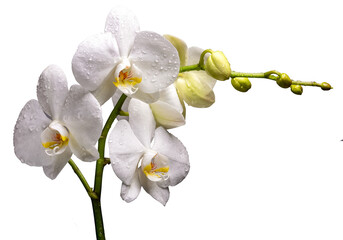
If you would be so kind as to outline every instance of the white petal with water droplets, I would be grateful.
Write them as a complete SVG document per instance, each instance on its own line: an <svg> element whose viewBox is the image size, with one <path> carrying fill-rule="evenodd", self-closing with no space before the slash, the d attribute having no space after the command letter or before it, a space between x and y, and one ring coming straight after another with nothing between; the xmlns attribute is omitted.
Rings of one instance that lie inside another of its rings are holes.
<svg viewBox="0 0 343 240"><path fill-rule="evenodd" d="M135 135L139 140L146 148L150 148L150 144L154 133L156 124L153 115L149 106L149 105L137 99L131 99L128 110L129 112L129 119L130 125Z"/></svg>
<svg viewBox="0 0 343 240"><path fill-rule="evenodd" d="M109 32L113 34L118 42L118 46L120 51L120 55L123 57L127 57L132 47L136 34L140 30L138 21L134 13L128 9L123 7L117 7L112 9L107 18L105 26L105 32Z"/></svg>
<svg viewBox="0 0 343 240"><path fill-rule="evenodd" d="M77 142L81 149L84 149L94 155L94 150L92 146L94 146L98 140L101 134L102 128L102 115L101 108L98 102L93 95L80 86L78 85L73 85L70 89L67 99L66 99L62 114L63 121L73 139ZM82 159L80 160L90 161L88 155L84 155L87 159ZM78 157L80 158L80 154Z"/></svg>
<svg viewBox="0 0 343 240"><path fill-rule="evenodd" d="M145 148L135 135L132 130L129 123L125 120L120 120L115 126L109 136L108 141L109 153L113 170L119 179L126 185L130 185L134 177L135 172L138 166L139 161L145 152Z"/></svg>
<svg viewBox="0 0 343 240"><path fill-rule="evenodd" d="M157 101L160 97L160 93L159 92L151 93L146 93L138 89L135 93L130 96L133 98L135 98L140 100L148 104L150 104Z"/></svg>
<svg viewBox="0 0 343 240"><path fill-rule="evenodd" d="M81 143L72 135L70 135L69 140L69 146L74 155L81 160L88 162L97 161L95 160L99 159L99 154L97 149L94 145L82 143L82 146Z"/></svg>
<svg viewBox="0 0 343 240"><path fill-rule="evenodd" d="M43 71L39 78L37 89L37 97L40 104L44 112L51 117L57 121L60 117L61 109L68 93L68 86L66 77L64 73L58 66L54 65L50 65Z"/></svg>
<svg viewBox="0 0 343 240"><path fill-rule="evenodd" d="M62 153L62 154L55 157L55 159L52 164L47 166L43 166L43 170L46 176L53 180L54 179L56 178L63 168L67 163L70 159L72 155L72 153L69 147Z"/></svg>
<svg viewBox="0 0 343 240"><path fill-rule="evenodd" d="M54 158L47 155L43 146L41 142L41 138L40 136L46 127L47 128L51 121L44 113L40 105L37 100L29 100L23 108L20 113L14 129L14 136L13 140L14 146L14 150L16 155L22 162L32 166L45 166L50 164L53 162Z"/></svg>
<svg viewBox="0 0 343 240"><path fill-rule="evenodd" d="M142 73L142 82L136 85L140 90L146 93L153 93L161 90L172 84L175 80L179 72L180 62L177 51L171 43L159 34L152 32L144 31L137 34L134 44L129 56L129 60L139 68Z"/></svg>
<svg viewBox="0 0 343 240"><path fill-rule="evenodd" d="M139 194L141 189L141 185L138 176L138 169L137 169L134 174L134 176L132 180L130 185L127 185L123 183L122 182L121 193L120 195L123 200L127 202L130 202L134 200L138 197Z"/></svg>
<svg viewBox="0 0 343 240"><path fill-rule="evenodd" d="M115 67L121 59L119 55L118 47L115 39L111 33L100 33L92 36L83 41L79 46L73 58L72 63L72 69L76 80L85 88L90 91L95 91L104 82L106 82L106 86L110 86L110 82L113 86L114 77L114 73Z"/></svg>
<svg viewBox="0 0 343 240"><path fill-rule="evenodd" d="M161 154L165 155L169 161L169 171L168 173L170 181L170 185L173 186L181 182L187 175L189 171L190 167L188 152L184 146L181 141L161 127L158 127L155 132L154 144L152 148L154 150Z"/></svg>

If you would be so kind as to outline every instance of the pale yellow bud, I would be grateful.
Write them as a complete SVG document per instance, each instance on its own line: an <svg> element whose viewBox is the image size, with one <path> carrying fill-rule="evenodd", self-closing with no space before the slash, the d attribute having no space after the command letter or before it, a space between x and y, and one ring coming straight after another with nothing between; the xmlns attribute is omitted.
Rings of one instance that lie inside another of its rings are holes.
<svg viewBox="0 0 343 240"><path fill-rule="evenodd" d="M208 58L205 64L205 69L208 74L214 78L218 80L225 80L229 79L231 73L231 69L230 64L224 54L220 51L216 51L211 54Z"/></svg>
<svg viewBox="0 0 343 240"><path fill-rule="evenodd" d="M180 97L189 105L194 107L201 108L205 108L211 106L215 101L215 96L213 90L214 83L213 85L213 79L207 75L205 71L196 71L194 72L188 72L180 73L178 78L175 82L175 87L176 87Z"/></svg>

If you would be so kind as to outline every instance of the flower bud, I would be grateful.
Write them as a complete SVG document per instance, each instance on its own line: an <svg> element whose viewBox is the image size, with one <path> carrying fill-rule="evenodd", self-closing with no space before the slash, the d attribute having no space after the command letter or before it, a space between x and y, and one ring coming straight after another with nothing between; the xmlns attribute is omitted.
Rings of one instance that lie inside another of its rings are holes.
<svg viewBox="0 0 343 240"><path fill-rule="evenodd" d="M287 88L291 86L292 85L292 81L288 75L284 73L282 73L279 79L276 81L279 86L283 88Z"/></svg>
<svg viewBox="0 0 343 240"><path fill-rule="evenodd" d="M332 88L330 84L326 82L323 82L321 85L321 89L326 91L331 89Z"/></svg>
<svg viewBox="0 0 343 240"><path fill-rule="evenodd" d="M303 87L300 85L291 85L291 90L294 94L298 95L302 95L303 91Z"/></svg>
<svg viewBox="0 0 343 240"><path fill-rule="evenodd" d="M225 80L229 79L231 73L231 69L230 64L224 54L220 51L214 51L208 58L205 64L205 69L208 74L214 78L218 80Z"/></svg>
<svg viewBox="0 0 343 240"><path fill-rule="evenodd" d="M215 101L215 96L213 90L212 90L215 82L216 81L203 71L196 72L190 72L180 73L178 78L175 82L175 87L176 87L180 97L189 105L194 107L201 108L205 108L211 106Z"/></svg>
<svg viewBox="0 0 343 240"><path fill-rule="evenodd" d="M243 92L247 92L251 87L251 83L248 78L244 77L234 77L236 78L232 78L231 81L232 86L238 91Z"/></svg>

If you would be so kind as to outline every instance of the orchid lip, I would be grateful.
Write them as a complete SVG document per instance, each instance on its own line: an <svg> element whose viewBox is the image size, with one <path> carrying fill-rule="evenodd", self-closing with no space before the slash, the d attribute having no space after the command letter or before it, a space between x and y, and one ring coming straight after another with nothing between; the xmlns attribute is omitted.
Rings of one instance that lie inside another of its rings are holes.
<svg viewBox="0 0 343 240"><path fill-rule="evenodd" d="M50 123L50 124L41 134L41 142L44 148L47 155L52 156L58 155L64 152L68 145L69 141L69 131L64 125L57 121L54 121Z"/></svg>
<svg viewBox="0 0 343 240"><path fill-rule="evenodd" d="M168 173L169 171L168 158L158 153L155 153L151 159L150 162L143 162L143 169L142 169L144 173L147 177L150 180L154 182L164 181L168 179L169 177Z"/></svg>
<svg viewBox="0 0 343 240"><path fill-rule="evenodd" d="M115 80L113 83L116 87L120 89L123 93L131 95L135 93L138 89L137 84L141 83L142 80L141 71L133 65L132 66L129 60L125 58L117 67L115 73Z"/></svg>

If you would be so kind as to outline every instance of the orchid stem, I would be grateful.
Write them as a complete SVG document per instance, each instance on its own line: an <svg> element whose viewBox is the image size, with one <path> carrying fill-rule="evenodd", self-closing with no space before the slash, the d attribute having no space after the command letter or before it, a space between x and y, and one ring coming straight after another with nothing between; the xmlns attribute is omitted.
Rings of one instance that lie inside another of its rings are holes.
<svg viewBox="0 0 343 240"><path fill-rule="evenodd" d="M92 189L89 185L87 181L78 167L75 162L71 159L68 162L69 164L72 168L77 176L78 176L86 191L92 200L93 199L98 199L98 196L94 193Z"/></svg>
<svg viewBox="0 0 343 240"><path fill-rule="evenodd" d="M103 220L102 216L101 203L100 199L101 199L102 180L104 167L108 164L108 158L105 158L105 149L106 139L109 131L114 121L119 114L122 106L127 96L123 93L115 106L107 120L103 129L100 137L98 141L98 146L99 158L96 163L95 179L94 186L94 193L99 199L92 199L93 212L94 216L96 235L98 240L105 240L105 236Z"/></svg>
<svg viewBox="0 0 343 240"><path fill-rule="evenodd" d="M193 70L200 71L198 70L203 70L205 69L201 68L199 64L194 64L196 65L192 65L181 67L180 68L179 73L190 71L195 71Z"/></svg>

